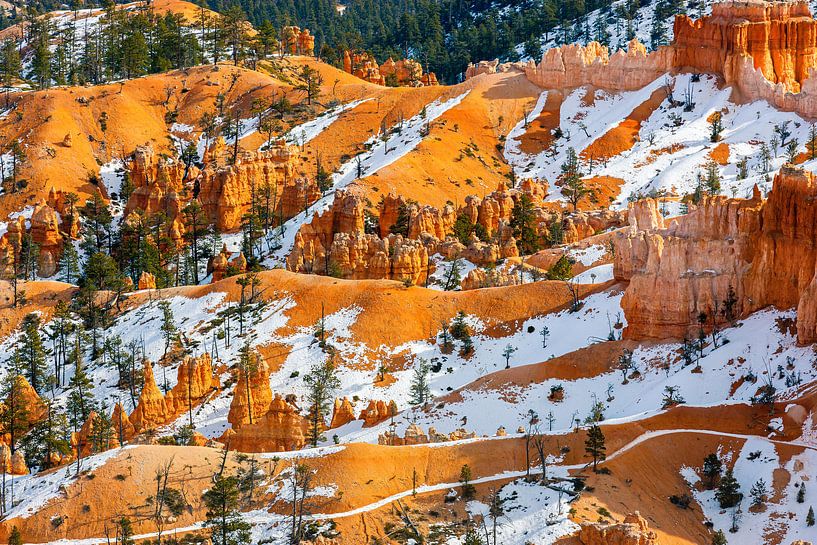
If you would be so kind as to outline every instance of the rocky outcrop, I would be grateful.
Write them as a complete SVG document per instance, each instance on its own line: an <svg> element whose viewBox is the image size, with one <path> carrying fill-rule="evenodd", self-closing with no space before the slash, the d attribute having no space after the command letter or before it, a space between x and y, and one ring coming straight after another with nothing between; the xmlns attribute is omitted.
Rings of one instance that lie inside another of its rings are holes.
<svg viewBox="0 0 817 545"><path fill-rule="evenodd" d="M259 353L253 353L249 356L254 359L248 370L238 370L238 379L234 391L233 397L227 419L234 429L239 429L245 424L258 422L269 410L272 397L269 381L270 369Z"/></svg>
<svg viewBox="0 0 817 545"><path fill-rule="evenodd" d="M116 403L113 410L111 418L112 426L117 437L122 442L127 440L134 436L136 432L135 428L127 414L124 410L120 403Z"/></svg>
<svg viewBox="0 0 817 545"><path fill-rule="evenodd" d="M369 405L359 414L359 419L364 421L363 427L372 427L398 414L398 409L396 404L392 399L388 404L382 400L370 400Z"/></svg>
<svg viewBox="0 0 817 545"><path fill-rule="evenodd" d="M797 307L797 331L799 343L808 343L817 341L817 247L813 242L817 237L817 210L812 203L817 197L817 182L811 173L786 166L776 177L767 201L763 201L757 188L752 199L707 198L688 214L665 227L651 217L650 202L631 211L631 226L614 236L615 253L614 274L617 280L630 281L621 302L627 321L626 338L651 339L686 336L697 332L699 315L707 315L707 327L713 322L721 323L770 305L782 309Z"/></svg>
<svg viewBox="0 0 817 545"><path fill-rule="evenodd" d="M354 408L348 398L345 396L342 400L338 399L335 400L331 422L329 428L332 429L337 428L355 420Z"/></svg>
<svg viewBox="0 0 817 545"><path fill-rule="evenodd" d="M619 212L601 211L575 214L569 218L544 206L547 184L534 180L525 180L519 188L509 189L502 186L482 199L470 195L458 209L449 204L440 209L415 203L393 194L385 195L378 206L379 215L377 233L366 232L365 222L366 199L352 189L337 190L332 206L301 227L287 261L287 269L294 271L330 275L354 279L392 279L421 284L432 271L430 256L438 253L447 259L462 258L479 265L494 265L498 260L519 257L519 250L510 224L514 208L523 195L533 207L535 228L544 241L553 222L562 222L566 238L578 240L602 230L623 224L625 215ZM471 236L459 238L454 236L459 217L460 226L471 230Z"/></svg>
<svg viewBox="0 0 817 545"><path fill-rule="evenodd" d="M476 434L461 428L447 434L438 433L434 427L429 427L427 435L416 423L411 423L407 428L403 438L391 431L386 431L378 436L378 445L398 446L411 445L430 443L437 443L475 438Z"/></svg>
<svg viewBox="0 0 817 545"><path fill-rule="evenodd" d="M153 371L153 366L149 360L145 360L143 373L144 383L137 405L129 419L137 432L157 427L165 424L175 416L175 411L173 407L168 407L165 397L156 384Z"/></svg>
<svg viewBox="0 0 817 545"><path fill-rule="evenodd" d="M321 196L315 183L298 172L297 147L288 145L283 141L276 141L268 151L240 153L235 164L229 164L215 151L211 150L207 165L201 170L192 165L189 169L177 159L157 157L151 146L142 146L136 149L131 161L129 175L134 188L125 209L126 217L136 210L148 217L158 211L168 216L170 227L184 233L182 211L192 197L197 199L207 220L224 233L240 228L243 217L252 204L253 194L257 198L269 189L271 217L292 217Z"/></svg>
<svg viewBox="0 0 817 545"><path fill-rule="evenodd" d="M198 357L186 356L178 367L177 374L177 383L168 393L166 397L166 406L175 414L181 414L196 406L218 387L218 382L213 372L212 362L210 354L206 352Z"/></svg>
<svg viewBox="0 0 817 545"><path fill-rule="evenodd" d="M659 545L657 533L651 530L645 519L636 512L626 516L623 523L583 523L577 537L581 545Z"/></svg>
<svg viewBox="0 0 817 545"><path fill-rule="evenodd" d="M0 472L12 475L25 475L29 473L26 463L21 451L17 450L12 454L11 450L8 445L0 441L0 465L1 463Z"/></svg>
<svg viewBox="0 0 817 545"><path fill-rule="evenodd" d="M85 456L106 451L120 446L117 429L113 427L113 423L102 418L96 411L92 411L81 428L77 433L72 434L71 445L75 452L78 448L84 457Z"/></svg>
<svg viewBox="0 0 817 545"><path fill-rule="evenodd" d="M387 59L384 63L379 65L374 57L366 52L355 52L345 51L343 62L344 71L369 82L380 85L401 86L419 86L438 85L435 73L423 73L422 65L418 61L411 59L402 59L395 61L391 58Z"/></svg>
<svg viewBox="0 0 817 545"><path fill-rule="evenodd" d="M186 356L177 370L177 383L165 396L156 384L152 365L149 360L144 360L144 384L136 407L126 423L123 419L123 427L132 426L135 432L140 432L167 424L189 409L202 401L213 389L218 387L218 380L214 377L210 355L206 353L196 358ZM116 409L113 418L117 417Z"/></svg>
<svg viewBox="0 0 817 545"><path fill-rule="evenodd" d="M305 443L306 420L298 414L295 408L277 393L269 404L269 408L258 421L251 424L245 424L236 430L231 430L221 438L222 442L229 443L229 448L245 452L273 452L295 450L302 448Z"/></svg>
<svg viewBox="0 0 817 545"><path fill-rule="evenodd" d="M207 267L207 273L212 275L212 282L217 282L231 275L241 274L246 272L247 265L247 261L242 252L234 258L230 260L231 254L224 243L220 253L209 259Z"/></svg>
<svg viewBox="0 0 817 545"><path fill-rule="evenodd" d="M138 280L138 289L141 290L152 289L156 289L156 280L154 275L146 271L143 271L140 276Z"/></svg>
<svg viewBox="0 0 817 545"><path fill-rule="evenodd" d="M574 88L590 84L607 90L626 91L639 89L659 78L673 68L673 50L668 47L663 47L648 55L644 46L634 39L628 45L627 51L619 50L610 55L607 47L592 41L585 46L572 44L546 50L539 64L530 61L526 67L525 72L529 80L540 87L552 89Z"/></svg>
<svg viewBox="0 0 817 545"><path fill-rule="evenodd" d="M605 47L593 41L586 46L571 44L547 50L538 64L530 61L524 71L533 83L545 88L573 88L590 84L607 90L622 91L639 89L666 73L676 71L708 72L722 76L726 84L735 87L744 101L765 100L781 109L797 112L808 117L817 116L817 78L810 77L817 64L817 22L812 17L807 2L800 0L788 2L767 2L762 0L720 2L713 5L711 15L695 20L683 15L675 16L673 43L648 54L642 44L631 41L626 52L619 50L611 55Z"/></svg>
<svg viewBox="0 0 817 545"><path fill-rule="evenodd" d="M299 55L310 56L314 55L314 50L315 38L308 29L302 29L297 26L284 26L281 31L281 46L284 52L293 55Z"/></svg>

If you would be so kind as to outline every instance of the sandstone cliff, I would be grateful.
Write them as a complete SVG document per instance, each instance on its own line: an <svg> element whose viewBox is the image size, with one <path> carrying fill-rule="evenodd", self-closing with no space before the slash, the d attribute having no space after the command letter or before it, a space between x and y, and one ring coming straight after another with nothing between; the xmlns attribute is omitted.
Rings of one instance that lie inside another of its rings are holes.
<svg viewBox="0 0 817 545"><path fill-rule="evenodd" d="M817 341L817 269L817 249L813 242L817 236L817 210L812 203L817 197L817 184L813 175L803 170L784 167L776 177L768 200L763 201L758 191L748 200L719 197L705 199L699 207L665 227L653 219L649 210L655 203L638 203L631 210L631 226L614 236L615 253L614 274L617 280L630 281L621 302L628 324L625 337L641 339L679 337L694 334L698 327L698 318L701 313L707 314L707 325L723 322L770 305L783 309L796 307L798 341L805 343Z"/></svg>
<svg viewBox="0 0 817 545"><path fill-rule="evenodd" d="M600 523L589 523L583 524L577 538L582 545L659 545L657 533L650 529L645 519L636 512L626 516L623 522L610 524Z"/></svg>
<svg viewBox="0 0 817 545"><path fill-rule="evenodd" d="M647 54L644 46L635 41L629 42L627 51L620 50L610 54L607 48L593 41L586 46L571 44L547 50L539 63L529 62L525 69L528 79L541 87L554 89L573 88L589 84L612 91L629 91L638 89L667 73L678 71L708 72L721 75L726 84L734 86L744 101L766 100L781 109L797 112L808 117L817 116L817 79L810 76L817 67L817 22L813 19L807 3L801 0L789 2L767 2L763 0L721 2L713 5L712 14L696 21L680 14L674 21L674 43ZM490 71L490 67L481 67L482 71ZM472 73L478 73L481 68L474 68Z"/></svg>
<svg viewBox="0 0 817 545"><path fill-rule="evenodd" d="M307 423L305 419L299 415L296 409L277 393L269 404L269 407L265 414L252 424L245 424L236 430L230 429L220 439L232 449L244 452L272 452L292 450L298 450L304 446Z"/></svg>
<svg viewBox="0 0 817 545"><path fill-rule="evenodd" d="M129 173L134 189L125 208L125 217L138 210L146 216L162 211L181 233L182 210L192 197L198 200L207 219L222 232L234 231L240 227L242 218L251 206L253 195L258 199L269 189L270 217L282 217L285 221L321 196L316 184L298 172L297 147L278 141L269 150L255 153L247 152L240 153L235 164L228 164L220 154L212 150L210 159L201 171L194 166L188 168L176 159L157 157L151 146L138 147L131 160Z"/></svg>
<svg viewBox="0 0 817 545"><path fill-rule="evenodd" d="M625 214L610 211L582 212L568 217L543 206L548 187L542 182L527 180L517 189L500 188L481 199L475 196L466 198L464 204L457 208L449 204L440 209L415 203L393 194L384 196L378 206L377 233L366 232L366 200L352 188L336 191L332 206L309 223L302 226L295 239L294 247L287 260L288 270L336 276L352 279L392 279L423 283L431 272L430 255L439 254L448 259L462 258L479 265L492 265L499 260L518 257L520 253L510 225L514 207L524 195L532 204L536 231L544 243L553 222L561 222L565 242L574 242L592 235L598 231L623 224ZM460 225L469 225L473 232L464 242L453 235L459 218Z"/></svg>

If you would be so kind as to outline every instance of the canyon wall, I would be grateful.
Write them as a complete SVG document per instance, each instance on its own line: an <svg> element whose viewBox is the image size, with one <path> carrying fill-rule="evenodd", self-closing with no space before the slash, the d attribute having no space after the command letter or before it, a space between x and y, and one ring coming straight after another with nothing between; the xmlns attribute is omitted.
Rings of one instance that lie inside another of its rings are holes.
<svg viewBox="0 0 817 545"><path fill-rule="evenodd" d="M423 283L433 271L430 256L438 254L449 260L462 258L478 265L492 265L501 259L514 258L520 255L511 222L514 207L524 195L530 202L537 236L544 243L553 222L561 222L565 242L573 242L594 234L598 231L623 224L625 214L607 211L581 212L568 217L544 206L547 184L534 180L525 180L519 188L508 189L503 186L483 198L469 196L459 208L449 204L440 209L415 203L393 194L385 195L378 206L377 226L366 224L366 199L353 189L338 190L330 208L302 227L296 237L294 247L287 260L287 268L293 271L337 276L352 279L392 279ZM455 237L458 220L461 226L471 226L471 235Z"/></svg>
<svg viewBox="0 0 817 545"><path fill-rule="evenodd" d="M713 5L712 15L695 20L681 14L675 18L673 43L650 53L637 41L630 42L627 51L618 50L611 55L606 47L594 42L584 46L573 44L547 50L538 64L530 60L525 67L526 76L534 83L545 88L571 88L590 85L613 91L629 91L638 89L667 73L680 71L713 73L722 76L725 83L734 86L742 100L749 101L764 99L779 108L810 117L817 117L817 79L810 76L817 67L817 25L805 1L769 2L759 0L722 2ZM471 75L491 70L489 64L472 69Z"/></svg>
<svg viewBox="0 0 817 545"><path fill-rule="evenodd" d="M125 212L125 217L138 210L147 216L159 212L164 213L179 232L183 232L182 210L194 197L198 200L209 223L213 224L222 232L231 232L240 228L243 216L249 210L254 195L258 202L269 202L270 214L274 217L288 219L319 198L320 192L313 180L303 176L298 171L297 148L278 141L269 151L240 153L234 165L222 160L212 160L201 170L192 165L188 168L178 160L157 156L151 146L138 147L133 156L129 173L134 189L128 200Z"/></svg>
<svg viewBox="0 0 817 545"><path fill-rule="evenodd" d="M713 321L720 324L767 306L783 309L797 308L797 340L802 343L817 342L817 244L817 181L812 173L786 166L776 177L768 199L763 202L757 189L752 199L708 198L684 216L666 226L651 219L655 203L648 200L632 204L629 227L617 233L613 240L615 248L614 274L616 279L629 282L621 303L628 323L624 337L636 339L657 339L697 335L699 315L706 314L708 328Z"/></svg>

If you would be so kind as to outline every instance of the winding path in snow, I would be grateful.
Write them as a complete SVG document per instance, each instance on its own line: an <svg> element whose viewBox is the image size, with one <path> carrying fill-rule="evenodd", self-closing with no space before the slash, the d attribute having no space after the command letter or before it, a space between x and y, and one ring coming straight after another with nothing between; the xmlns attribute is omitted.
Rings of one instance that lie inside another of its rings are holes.
<svg viewBox="0 0 817 545"><path fill-rule="evenodd" d="M770 439L766 437L748 434L740 434L707 430L681 429L671 429L643 433L607 457L606 462L616 459L636 447L656 438L678 434L696 434L748 440L762 440L773 444L797 446L809 450L817 451L817 446L799 441L783 441ZM315 521L353 517L382 508L394 502L415 494L414 489L408 489L354 509L342 512L316 514L303 517L308 521ZM273 514L262 510L245 513L245 520L253 524L277 524L288 520L287 516ZM508 471L471 480L471 484L481 484L520 478L526 476L526 470ZM460 482L418 486L416 490L416 494L424 494L442 491L460 487ZM63 545L94 545L105 542L106 538L87 538L72 540L58 540L51 543ZM167 530L163 534L194 531L202 529L201 522L186 527ZM590 463L558 466L562 470L576 470L586 468ZM154 532L133 536L138 540L154 538L159 534ZM541 468L532 467L529 473L534 475L541 474ZM468 441L478 441L482 439L476 439Z"/></svg>

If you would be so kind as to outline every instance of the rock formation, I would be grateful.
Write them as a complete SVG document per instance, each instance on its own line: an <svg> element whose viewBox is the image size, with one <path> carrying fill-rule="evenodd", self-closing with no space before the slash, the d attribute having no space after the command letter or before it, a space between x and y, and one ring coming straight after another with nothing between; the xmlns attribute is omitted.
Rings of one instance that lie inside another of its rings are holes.
<svg viewBox="0 0 817 545"><path fill-rule="evenodd" d="M92 411L79 431L79 432L72 434L71 445L74 450L79 449L83 456L87 456L92 454L106 451L120 446L118 430L114 427L112 422L105 422L96 411ZM111 426L106 430L104 429L105 425Z"/></svg>
<svg viewBox="0 0 817 545"><path fill-rule="evenodd" d="M130 178L134 188L125 209L126 217L136 210L147 216L160 211L166 214L173 229L183 232L181 211L187 204L188 195L197 198L208 221L224 233L240 228L243 217L251 205L252 196L261 194L269 187L271 217L282 217L286 220L301 211L304 207L321 196L316 184L298 173L297 148L278 140L268 151L240 153L235 164L227 164L217 152L211 150L212 156L202 171L193 166L188 169L180 161L170 158L157 158L152 146L137 147L130 164Z"/></svg>
<svg viewBox="0 0 817 545"><path fill-rule="evenodd" d="M270 452L294 450L302 448L305 443L306 420L298 414L296 409L277 393L270 403L268 411L257 421L252 424L246 423L236 430L231 430L221 438L222 442L229 442L229 448L244 452Z"/></svg>
<svg viewBox="0 0 817 545"><path fill-rule="evenodd" d="M285 26L281 31L281 45L284 52L293 55L297 55L310 56L314 55L314 47L315 39L308 29L302 29L296 26Z"/></svg>
<svg viewBox="0 0 817 545"><path fill-rule="evenodd" d="M421 284L432 271L431 255L439 254L448 259L462 258L479 265L492 265L502 259L519 257L519 250L510 225L514 207L523 195L529 198L534 207L537 234L545 239L553 222L561 222L566 242L573 242L591 236L600 230L623 225L625 214L609 211L583 212L567 217L543 206L548 187L542 182L527 179L517 189L507 189L503 186L481 199L475 196L468 197L459 209L449 204L440 209L416 204L394 194L385 195L378 206L379 215L377 233L365 232L365 199L352 189L338 190L330 208L302 227L296 236L294 247L287 260L288 270L337 276L350 279L392 279ZM453 234L458 217L474 230L464 243Z"/></svg>
<svg viewBox="0 0 817 545"><path fill-rule="evenodd" d="M587 523L583 524L577 537L581 545L658 545L658 535L650 529L645 519L636 512L626 516L623 523Z"/></svg>
<svg viewBox="0 0 817 545"><path fill-rule="evenodd" d="M407 428L403 438L391 431L387 431L378 436L378 445L398 446L411 445L430 443L437 443L467 439L471 439L477 436L474 432L469 432L461 428L447 434L438 433L434 427L429 427L427 435L416 423L411 423Z"/></svg>
<svg viewBox="0 0 817 545"><path fill-rule="evenodd" d="M631 226L614 237L615 252L614 273L617 280L630 281L621 303L627 319L626 337L638 339L680 337L697 332L699 314L707 314L707 327L714 321L721 323L770 305L782 309L797 307L797 331L799 343L809 343L817 340L817 250L812 242L817 236L817 212L812 203L817 196L817 182L812 174L786 165L777 175L767 201L763 201L756 187L753 199L708 198L688 214L665 227L655 219L650 209L655 203L636 204L631 212Z"/></svg>
<svg viewBox="0 0 817 545"><path fill-rule="evenodd" d="M153 367L150 361L146 359L144 362L144 372L143 370L144 384L137 405L133 412L128 418L138 432L159 426L164 424L174 417L174 409L168 405L163 394L156 384L153 371Z"/></svg>
<svg viewBox="0 0 817 545"><path fill-rule="evenodd" d="M138 290L152 289L156 289L156 280L153 274L143 270L138 280Z"/></svg>
<svg viewBox="0 0 817 545"><path fill-rule="evenodd" d="M545 88L573 88L589 84L611 91L625 91L638 89L667 73L675 71L709 72L722 76L726 84L735 86L744 101L766 100L780 109L794 111L808 117L817 116L817 79L809 77L817 65L817 26L806 1L768 2L761 0L719 2L713 5L711 15L695 21L684 15L675 16L673 43L648 54L643 46L635 40L629 43L627 51L620 50L610 55L607 48L593 41L586 46L571 44L547 50L538 64L530 61L524 70L533 83ZM480 69L475 67L471 73L478 74Z"/></svg>
<svg viewBox="0 0 817 545"><path fill-rule="evenodd" d="M120 436L123 440L127 440L134 436L136 432L136 430L120 403L116 403L113 410L111 418L112 426L118 439Z"/></svg>
<svg viewBox="0 0 817 545"><path fill-rule="evenodd" d="M438 85L435 73L423 73L422 65L418 61L411 59L402 59L395 61L391 58L387 59L384 63L379 65L376 60L371 54L364 52L355 52L345 51L343 62L344 71L366 81L380 85L403 86L419 86Z"/></svg>
<svg viewBox="0 0 817 545"><path fill-rule="evenodd" d="M12 475L25 475L29 473L25 460L20 450L15 451L13 455L9 446L2 442L0 442L0 464L2 464L2 472Z"/></svg>
<svg viewBox="0 0 817 545"><path fill-rule="evenodd" d="M334 403L333 414L329 428L332 429L337 428L355 420L354 408L348 398L344 397L343 400L336 399Z"/></svg>
<svg viewBox="0 0 817 545"><path fill-rule="evenodd" d="M227 420L235 430L250 422L255 423L269 410L272 398L272 394L269 383L270 369L259 353L253 353L249 356L255 360L249 367L249 372L238 370L238 377Z"/></svg>
<svg viewBox="0 0 817 545"><path fill-rule="evenodd" d="M168 423L203 400L213 389L218 387L218 382L213 373L210 355L206 353L196 358L186 356L177 370L177 383L165 396L156 385L152 365L149 360L144 360L144 384L136 408L127 420L122 422L124 428L130 425L138 432L157 427ZM113 418L117 417L116 409Z"/></svg>
<svg viewBox="0 0 817 545"><path fill-rule="evenodd" d="M178 367L177 374L177 383L168 393L166 397L166 406L176 414L180 414L199 404L205 397L218 387L218 380L214 377L211 356L207 352L198 357L186 356Z"/></svg>
<svg viewBox="0 0 817 545"><path fill-rule="evenodd" d="M364 421L363 427L372 427L398 414L398 410L396 403L392 400L388 404L381 400L370 400L369 405L359 414L359 419Z"/></svg>

